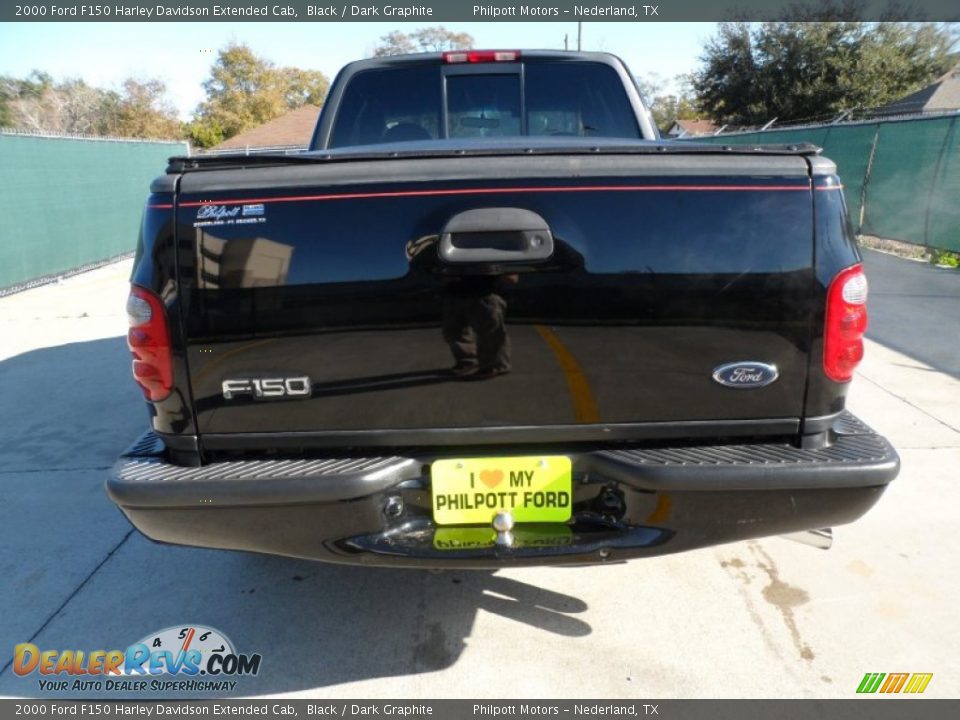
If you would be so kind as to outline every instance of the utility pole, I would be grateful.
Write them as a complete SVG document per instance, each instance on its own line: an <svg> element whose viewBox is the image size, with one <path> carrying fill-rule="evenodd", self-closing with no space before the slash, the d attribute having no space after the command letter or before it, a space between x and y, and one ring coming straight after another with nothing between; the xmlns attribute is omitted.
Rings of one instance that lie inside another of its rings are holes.
<svg viewBox="0 0 960 720"><path fill-rule="evenodd" d="M578 20L577 26L578 24L577 41L577 50L580 51L582 46L582 22Z"/></svg>
<svg viewBox="0 0 960 720"><path fill-rule="evenodd" d="M569 34L565 33L564 38L564 49L565 51L569 50L568 43L569 38Z"/></svg>

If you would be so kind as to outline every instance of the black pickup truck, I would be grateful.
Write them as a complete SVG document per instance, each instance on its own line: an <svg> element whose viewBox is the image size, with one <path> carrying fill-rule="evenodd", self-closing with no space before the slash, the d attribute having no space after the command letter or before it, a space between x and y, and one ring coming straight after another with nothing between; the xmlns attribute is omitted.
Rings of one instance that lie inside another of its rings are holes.
<svg viewBox="0 0 960 720"><path fill-rule="evenodd" d="M660 140L626 67L612 55L567 52L469 51L359 61L344 68L333 85L307 152L174 158L150 190L134 265L128 309L134 377L147 398L152 428L122 456L107 483L108 494L138 529L156 541L361 564L472 567L610 562L852 522L873 506L898 471L899 459L889 443L845 410L845 394L863 351L867 288L835 166L811 146L723 146Z"/></svg>

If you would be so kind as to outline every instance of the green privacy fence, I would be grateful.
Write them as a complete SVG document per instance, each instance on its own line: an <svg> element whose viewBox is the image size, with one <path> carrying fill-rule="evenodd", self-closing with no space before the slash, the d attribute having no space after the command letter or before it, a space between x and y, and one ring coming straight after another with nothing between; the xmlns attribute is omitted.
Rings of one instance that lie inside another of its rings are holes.
<svg viewBox="0 0 960 720"><path fill-rule="evenodd" d="M745 133L690 139L723 144L758 144L810 142L823 148L823 154L837 163L854 225L863 233L941 249L960 251L960 126L960 113L938 117L892 120Z"/></svg>
<svg viewBox="0 0 960 720"><path fill-rule="evenodd" d="M162 173L170 156L187 154L186 143L71 138L0 133L0 289L26 284L32 280L92 265L134 250L141 214L151 179Z"/></svg>

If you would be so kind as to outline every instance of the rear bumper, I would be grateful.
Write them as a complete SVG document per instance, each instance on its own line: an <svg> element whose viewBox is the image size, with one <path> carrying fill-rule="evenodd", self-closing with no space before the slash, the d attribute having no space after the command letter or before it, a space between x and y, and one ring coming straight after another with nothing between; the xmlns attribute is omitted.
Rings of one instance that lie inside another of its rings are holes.
<svg viewBox="0 0 960 720"><path fill-rule="evenodd" d="M154 540L193 546L253 551L352 564L452 567L495 567L544 564L588 564L664 554L745 539L849 523L866 513L899 471L899 458L888 442L846 412L832 427L828 447L801 450L785 443L681 446L572 453L574 476L574 518L568 526L518 526L511 546L494 545L492 530L437 529L431 518L429 466L433 456L340 457L327 459L231 461L190 468L165 463L163 442L149 432L120 458L107 482L107 493L140 531Z"/></svg>

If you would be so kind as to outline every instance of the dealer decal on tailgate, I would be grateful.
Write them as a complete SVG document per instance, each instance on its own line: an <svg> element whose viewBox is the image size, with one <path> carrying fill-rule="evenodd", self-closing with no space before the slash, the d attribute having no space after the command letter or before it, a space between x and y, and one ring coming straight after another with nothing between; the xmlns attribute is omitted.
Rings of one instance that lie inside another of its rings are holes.
<svg viewBox="0 0 960 720"><path fill-rule="evenodd" d="M516 522L566 522L571 517L572 501L572 464L570 458L562 456L532 456L527 457L438 460L432 464L431 473L433 516L438 525L475 524L489 524L497 512L509 512Z"/></svg>

